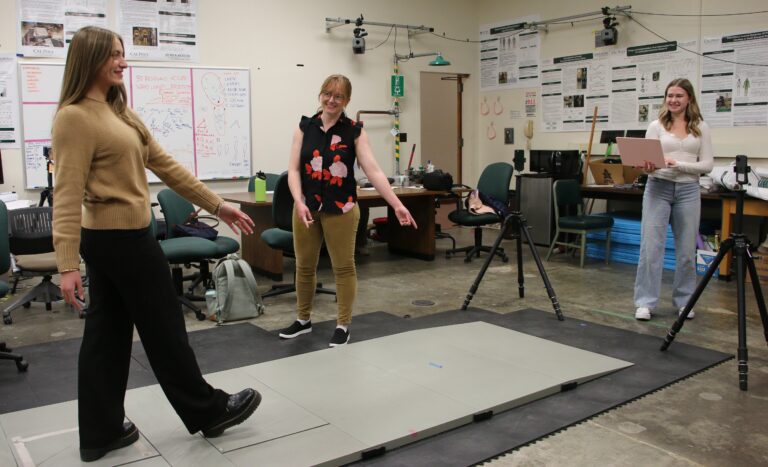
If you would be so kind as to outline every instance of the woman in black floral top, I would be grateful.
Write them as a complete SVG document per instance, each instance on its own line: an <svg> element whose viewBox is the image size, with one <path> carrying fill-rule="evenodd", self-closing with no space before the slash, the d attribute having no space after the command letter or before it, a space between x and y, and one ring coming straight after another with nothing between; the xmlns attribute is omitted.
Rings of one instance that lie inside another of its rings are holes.
<svg viewBox="0 0 768 467"><path fill-rule="evenodd" d="M320 111L312 117L303 117L293 137L288 172L289 186L294 199L293 232L296 268L297 306L298 318L291 326L280 332L280 338L289 339L311 331L310 317L316 284L316 271L321 247L324 241L330 257L335 277L338 308L337 326L330 342L331 347L347 344L350 336L349 328L357 286L354 256L355 239L360 213L357 203L356 186L353 167L356 160L372 184L393 209L400 225L418 228L411 214L394 193L375 159L366 133L361 124L348 118L344 111L351 98L351 83L344 75L331 75L324 81L319 94Z"/></svg>

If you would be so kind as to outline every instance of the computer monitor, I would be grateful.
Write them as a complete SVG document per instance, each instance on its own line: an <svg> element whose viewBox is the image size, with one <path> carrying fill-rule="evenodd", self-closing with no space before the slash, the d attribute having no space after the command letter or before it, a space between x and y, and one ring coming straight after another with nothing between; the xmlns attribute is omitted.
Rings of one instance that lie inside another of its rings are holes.
<svg viewBox="0 0 768 467"><path fill-rule="evenodd" d="M547 173L552 175L569 177L578 175L580 166L580 155L578 150L539 150L530 150L530 167L531 171L541 173Z"/></svg>
<svg viewBox="0 0 768 467"><path fill-rule="evenodd" d="M625 130L602 130L600 138L600 144L616 144L616 138L625 136Z"/></svg>
<svg viewBox="0 0 768 467"><path fill-rule="evenodd" d="M646 130L627 130L626 133L626 137L639 138L645 138Z"/></svg>

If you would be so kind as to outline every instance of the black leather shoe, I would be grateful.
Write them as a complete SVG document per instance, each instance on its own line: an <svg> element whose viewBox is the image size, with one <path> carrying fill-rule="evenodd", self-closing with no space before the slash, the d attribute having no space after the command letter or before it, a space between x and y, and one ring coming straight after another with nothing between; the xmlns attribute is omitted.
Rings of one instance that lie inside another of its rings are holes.
<svg viewBox="0 0 768 467"><path fill-rule="evenodd" d="M254 412L261 402L261 394L250 387L236 394L229 395L226 407L225 413L221 416L210 426L202 430L203 435L207 438L211 438L219 436L227 429L243 422Z"/></svg>
<svg viewBox="0 0 768 467"><path fill-rule="evenodd" d="M95 461L101 458L111 451L131 445L139 439L139 429L131 422L124 422L123 427L122 434L119 438L105 446L100 448L80 448L80 457L83 462L90 462Z"/></svg>

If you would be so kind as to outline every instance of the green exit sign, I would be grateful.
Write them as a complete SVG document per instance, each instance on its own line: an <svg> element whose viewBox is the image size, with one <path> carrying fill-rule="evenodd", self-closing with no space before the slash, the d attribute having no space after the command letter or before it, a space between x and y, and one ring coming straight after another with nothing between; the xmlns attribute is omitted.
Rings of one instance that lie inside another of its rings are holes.
<svg viewBox="0 0 768 467"><path fill-rule="evenodd" d="M404 76L400 75L391 75L391 97L404 97Z"/></svg>

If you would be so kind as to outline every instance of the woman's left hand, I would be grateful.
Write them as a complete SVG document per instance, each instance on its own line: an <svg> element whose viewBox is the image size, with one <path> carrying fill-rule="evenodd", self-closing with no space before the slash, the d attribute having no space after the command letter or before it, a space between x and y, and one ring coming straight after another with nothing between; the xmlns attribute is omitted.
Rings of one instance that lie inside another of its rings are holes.
<svg viewBox="0 0 768 467"><path fill-rule="evenodd" d="M249 235L253 233L254 222L249 216L238 209L225 203L221 205L217 216L223 221L236 233L241 233Z"/></svg>
<svg viewBox="0 0 768 467"><path fill-rule="evenodd" d="M401 205L401 206L395 209L395 214L401 226L411 226L415 229L418 228L416 223L412 216L406 207Z"/></svg>
<svg viewBox="0 0 768 467"><path fill-rule="evenodd" d="M678 165L676 159L668 157L665 157L665 161L666 165L669 169L671 167L675 167Z"/></svg>

